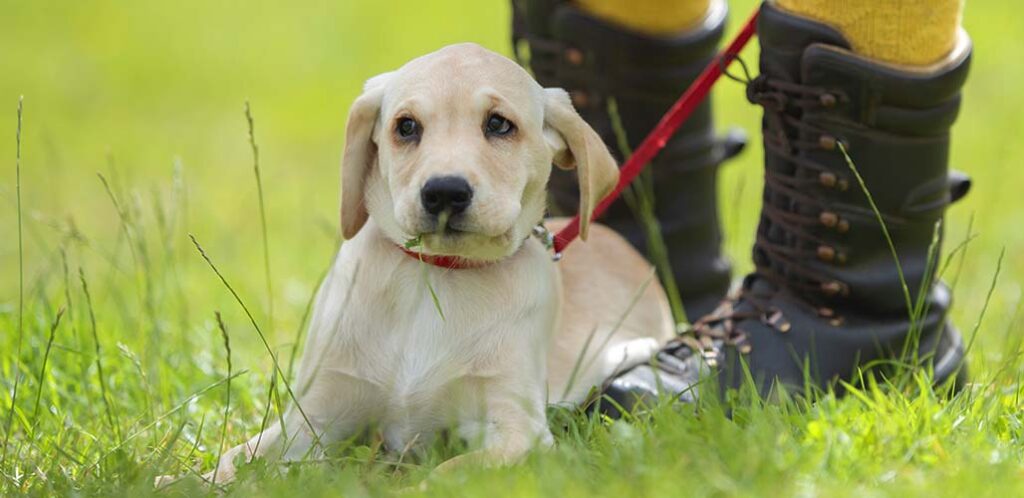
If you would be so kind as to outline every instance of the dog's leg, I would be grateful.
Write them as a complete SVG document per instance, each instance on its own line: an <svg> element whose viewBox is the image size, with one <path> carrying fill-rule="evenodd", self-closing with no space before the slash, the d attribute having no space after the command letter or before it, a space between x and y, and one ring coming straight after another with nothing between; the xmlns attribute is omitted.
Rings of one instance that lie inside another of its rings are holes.
<svg viewBox="0 0 1024 498"><path fill-rule="evenodd" d="M611 347L604 351L600 366L600 379L603 380L635 366L650 361L654 354L658 352L661 346L655 339L648 337L642 337L622 342Z"/></svg>
<svg viewBox="0 0 1024 498"><path fill-rule="evenodd" d="M325 447L349 437L362 428L374 412L374 407L379 396L374 386L335 368L325 367L313 372L313 380L306 389L301 383L297 384L303 391L300 397L301 412L294 405L287 411L284 421L285 430L282 434L280 422L245 443L231 450L222 457L217 474L217 482L232 478L235 472L234 463L236 456L245 454L245 463L257 458L281 463L324 458ZM212 472L206 475L209 481L214 477Z"/></svg>
<svg viewBox="0 0 1024 498"><path fill-rule="evenodd" d="M206 482L227 483L234 479L236 472L235 464L241 454L245 456L243 462L247 463L257 458L261 458L278 462L291 462L306 459L318 459L323 457L322 444L326 444L324 431L315 425L311 428L296 409L290 409L284 419L284 426L288 430L283 432L281 422L277 422L245 443L232 448L223 454L216 469L207 473L203 477Z"/></svg>
<svg viewBox="0 0 1024 498"><path fill-rule="evenodd" d="M446 460L435 469L434 473L445 473L462 466L471 465L490 467L517 463L533 448L547 448L553 444L553 438L548 427L543 396L544 386L542 382L526 382L520 378L511 377L507 379L496 379L484 381L482 388L486 412L482 426L474 423L469 425L482 429L482 448Z"/></svg>
<svg viewBox="0 0 1024 498"><path fill-rule="evenodd" d="M249 463L256 458L266 458L279 461L297 461L306 457L317 458L322 457L322 450L314 446L315 437L296 410L291 410L285 415L284 424L288 429L287 438L282 432L281 421L274 422L273 425L243 444L233 447L222 455L215 469L202 475L202 479L207 483L226 484L234 480L237 470L235 465L241 455L245 455L243 462ZM168 476L158 476L155 480L155 487L161 488L178 481L182 476Z"/></svg>
<svg viewBox="0 0 1024 498"><path fill-rule="evenodd" d="M355 378L332 369L325 369L316 373L315 379L300 397L301 412L294 405L286 412L283 422L277 421L271 426L245 443L232 448L223 454L216 469L203 475L204 481L224 484L233 480L236 473L236 463L249 462L258 457L272 463L284 463L323 458L325 447L352 435L362 427L372 410L372 402L376 394L373 387ZM158 488L176 481L178 477L162 476L155 479Z"/></svg>

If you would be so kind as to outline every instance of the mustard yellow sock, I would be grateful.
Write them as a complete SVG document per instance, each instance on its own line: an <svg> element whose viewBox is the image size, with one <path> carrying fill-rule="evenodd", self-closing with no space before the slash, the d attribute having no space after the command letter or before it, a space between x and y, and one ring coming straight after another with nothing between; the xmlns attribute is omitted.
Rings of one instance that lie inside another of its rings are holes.
<svg viewBox="0 0 1024 498"><path fill-rule="evenodd" d="M576 4L583 10L596 17L632 30L651 35L659 36L675 34L697 24L707 14L712 0L576 0Z"/></svg>
<svg viewBox="0 0 1024 498"><path fill-rule="evenodd" d="M963 0L775 0L775 5L788 12L827 24L839 30L851 44L855 52L873 59L908 66L921 66L933 63L943 58L953 49L957 39L961 19Z"/></svg>

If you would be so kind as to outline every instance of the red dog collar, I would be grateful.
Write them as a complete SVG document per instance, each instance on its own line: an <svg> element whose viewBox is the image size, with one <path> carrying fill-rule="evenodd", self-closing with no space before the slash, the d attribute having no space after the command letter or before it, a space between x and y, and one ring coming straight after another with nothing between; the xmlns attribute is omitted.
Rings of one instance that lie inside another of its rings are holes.
<svg viewBox="0 0 1024 498"><path fill-rule="evenodd" d="M485 267L497 262L498 261L477 260L473 260L455 256L433 255L425 254L410 250L408 247L396 244L396 246L409 257L434 266L447 269L471 269ZM554 243L554 237L544 226L542 221L532 229L531 234L539 240L546 248L551 249ZM554 260L559 261L561 254L556 254Z"/></svg>
<svg viewBox="0 0 1024 498"><path fill-rule="evenodd" d="M456 256L434 255L430 255L410 250L402 246L396 244L397 247L408 256L412 258L437 267L456 270L461 269L471 269L484 267L494 263L492 261L472 260Z"/></svg>

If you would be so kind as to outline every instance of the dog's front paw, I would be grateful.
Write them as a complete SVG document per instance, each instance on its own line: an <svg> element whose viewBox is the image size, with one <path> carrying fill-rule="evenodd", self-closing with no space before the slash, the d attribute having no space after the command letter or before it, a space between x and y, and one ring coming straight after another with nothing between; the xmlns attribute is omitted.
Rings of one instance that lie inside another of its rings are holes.
<svg viewBox="0 0 1024 498"><path fill-rule="evenodd" d="M173 485L178 485L188 483L192 483L200 485L209 482L206 475L201 476L196 474L183 474L179 475L162 475L154 478L154 489L161 491Z"/></svg>
<svg viewBox="0 0 1024 498"><path fill-rule="evenodd" d="M194 473L174 476L175 475L162 475L154 478L154 488L159 490L185 480L200 482L212 485L220 485L227 484L235 480L236 474L236 469L232 459L240 452L234 450L229 450L222 458L217 468L200 476Z"/></svg>
<svg viewBox="0 0 1024 498"><path fill-rule="evenodd" d="M159 490L171 485L177 482L183 478L183 476L162 475L154 478L154 488Z"/></svg>

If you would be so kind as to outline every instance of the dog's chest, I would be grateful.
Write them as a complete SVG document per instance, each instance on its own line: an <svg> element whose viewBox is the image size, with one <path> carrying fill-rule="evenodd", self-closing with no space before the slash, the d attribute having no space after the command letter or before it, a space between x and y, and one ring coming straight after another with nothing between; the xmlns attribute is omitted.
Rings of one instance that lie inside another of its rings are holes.
<svg viewBox="0 0 1024 498"><path fill-rule="evenodd" d="M352 358L357 377L371 384L378 395L375 423L382 429L390 447L401 446L436 430L457 425L470 416L473 408L483 406L479 381L491 375L488 357L500 351L502 334L494 316L483 313L467 313L476 302L453 303L451 299L441 297L449 289L443 284L432 285L439 301L435 304L427 288L418 288L418 282L410 282L406 286L385 290L393 295L379 297L378 303L390 301L394 305L389 313L365 324L367 329Z"/></svg>
<svg viewBox="0 0 1024 498"><path fill-rule="evenodd" d="M553 323L553 292L555 288L547 273L535 277L519 268L495 269L495 273L447 271L403 258L350 258L350 254L372 254L376 251L343 252L339 262L333 302L341 302L331 338L315 341L325 348L330 369L362 384L359 396L342 404L358 403L365 421L382 429L390 446L400 448L414 439L421 441L439 429L473 426L485 417L487 381L523 368L539 369L535 363L526 368L530 358L543 360L547 336ZM340 387L334 393L341 402L350 393ZM543 378L536 387L543 391Z"/></svg>

